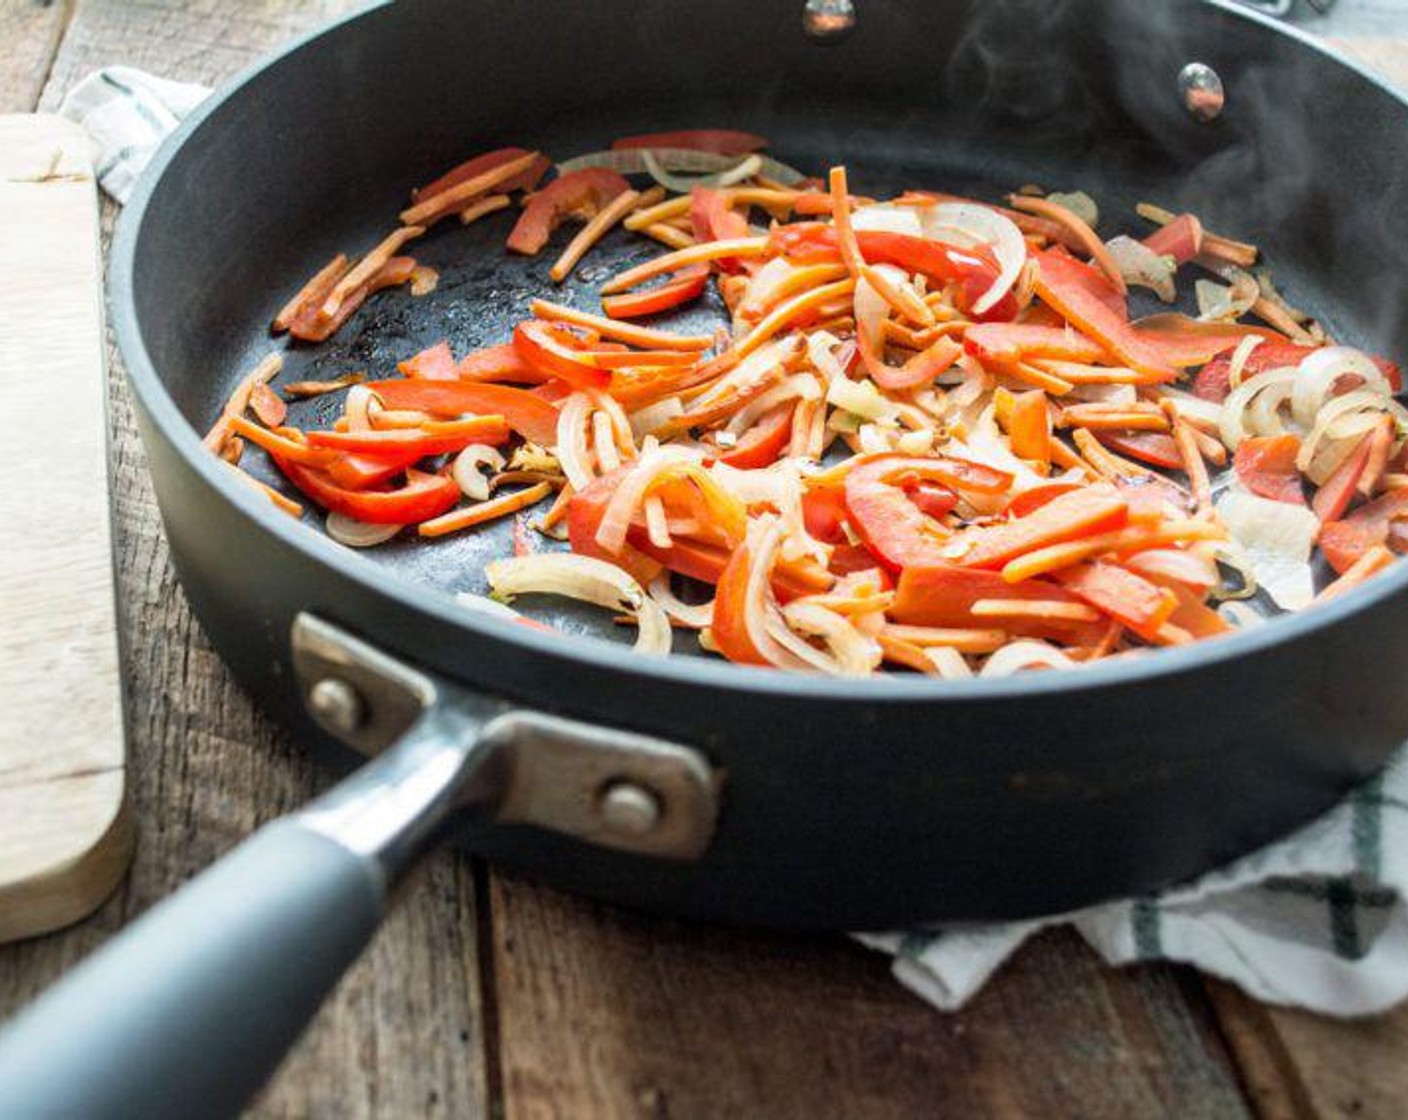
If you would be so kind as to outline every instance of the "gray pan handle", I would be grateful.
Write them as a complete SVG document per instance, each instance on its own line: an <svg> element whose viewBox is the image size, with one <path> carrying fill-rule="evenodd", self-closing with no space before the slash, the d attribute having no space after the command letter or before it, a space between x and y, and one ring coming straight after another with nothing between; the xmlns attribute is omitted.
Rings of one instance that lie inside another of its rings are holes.
<svg viewBox="0 0 1408 1120"><path fill-rule="evenodd" d="M710 844L716 815L717 779L698 752L672 743L523 711L454 690L402 665L326 623L302 615L294 629L295 666L308 707L327 729L378 757L298 813L269 825L101 948L0 1032L0 1115L7 1120L169 1120L234 1116L273 1072L323 1000L375 932L395 886L437 842L457 810L492 819L548 827L601 845L667 858L694 859Z"/></svg>

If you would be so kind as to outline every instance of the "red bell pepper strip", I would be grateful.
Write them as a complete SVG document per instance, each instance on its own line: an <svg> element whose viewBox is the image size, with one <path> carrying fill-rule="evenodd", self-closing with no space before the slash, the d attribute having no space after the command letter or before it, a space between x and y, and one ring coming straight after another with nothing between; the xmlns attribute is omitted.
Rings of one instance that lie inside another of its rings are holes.
<svg viewBox="0 0 1408 1120"><path fill-rule="evenodd" d="M1261 343L1250 352L1243 367L1243 380L1260 373L1277 368L1298 366L1315 348L1300 346L1290 342L1269 340ZM1235 350L1235 342L1230 349L1221 351L1200 370L1194 382L1192 393L1204 399L1220 402L1225 399L1230 390L1230 373L1232 357ZM1402 377L1399 365L1381 357L1372 357L1373 361L1383 373L1394 393L1402 391Z"/></svg>
<svg viewBox="0 0 1408 1120"><path fill-rule="evenodd" d="M526 439L545 446L556 443L558 409L542 398L528 391L507 386L478 382L409 379L368 382L365 386L380 398L387 408L419 410L440 417L455 417L465 414L502 415L507 424Z"/></svg>
<svg viewBox="0 0 1408 1120"><path fill-rule="evenodd" d="M719 461L738 469L757 469L769 466L777 460L788 443L791 436L795 405L791 402L786 402L764 414L738 441L735 447L719 457Z"/></svg>
<svg viewBox="0 0 1408 1120"><path fill-rule="evenodd" d="M408 378L418 378L430 380L453 380L458 376L456 364L447 341L442 341L397 364L398 371Z"/></svg>
<svg viewBox="0 0 1408 1120"><path fill-rule="evenodd" d="M620 137L612 142L612 150L649 148L694 150L724 155L743 155L765 148L769 142L764 137L740 131L719 129L669 131Z"/></svg>
<svg viewBox="0 0 1408 1120"><path fill-rule="evenodd" d="M455 367L455 375L461 379L482 382L498 382L505 381L526 384L540 384L551 379L549 375L525 362L512 341L471 352L461 359Z"/></svg>
<svg viewBox="0 0 1408 1120"><path fill-rule="evenodd" d="M413 201L420 202L511 161L530 154L527 149L509 147L488 152L461 163L432 182L412 192ZM531 191L551 166L551 161L548 157L540 155L527 169L512 178L497 185L496 190L505 193L515 190Z"/></svg>
<svg viewBox="0 0 1408 1120"><path fill-rule="evenodd" d="M1321 526L1318 542L1328 562L1339 573L1345 572L1374 545L1384 545L1401 554L1408 548L1408 539L1403 530L1408 524L1408 488L1401 488L1387 493L1358 509L1343 519L1327 522Z"/></svg>
<svg viewBox="0 0 1408 1120"><path fill-rule="evenodd" d="M1107 357L1105 348L1069 327L1055 327L1013 323L983 323L969 327L964 336L964 348L983 363L1009 368L1023 361L1035 358L1053 359L1087 364L1097 362Z"/></svg>
<svg viewBox="0 0 1408 1120"><path fill-rule="evenodd" d="M816 487L805 492L802 501L803 520L808 534L821 543L835 545L845 543L848 539L844 526L847 522L847 512L843 490L839 487Z"/></svg>
<svg viewBox="0 0 1408 1120"><path fill-rule="evenodd" d="M586 168L563 175L532 195L509 236L507 246L511 251L527 255L535 255L546 245L554 230L569 217L590 218L620 194L630 189L628 181L617 173L605 168Z"/></svg>
<svg viewBox="0 0 1408 1120"><path fill-rule="evenodd" d="M1159 630L1177 609L1179 602L1175 595L1122 566L1103 562L1075 565L1056 576L1065 587L1087 603L1125 625L1146 640L1152 641Z"/></svg>
<svg viewBox="0 0 1408 1120"><path fill-rule="evenodd" d="M1048 251L1039 255L1035 285L1037 294L1074 326L1138 372L1165 380L1174 380L1178 374L1162 353L1090 291L1080 271L1084 266L1073 260Z"/></svg>
<svg viewBox="0 0 1408 1120"><path fill-rule="evenodd" d="M564 333L551 331L550 325L538 320L521 321L515 328L513 343L519 358L527 365L550 377L557 377L578 389L603 389L611 382L611 372L595 365L592 360L568 344Z"/></svg>
<svg viewBox="0 0 1408 1120"><path fill-rule="evenodd" d="M1005 512L1008 517L1017 518L1026 516L1063 494L1072 492L1080 488L1079 484L1058 482L1035 486L1016 495L1008 502Z"/></svg>
<svg viewBox="0 0 1408 1120"><path fill-rule="evenodd" d="M1143 244L1156 254L1172 257L1179 265L1188 263L1202 251L1203 229L1200 221L1195 215L1184 213L1144 239Z"/></svg>
<svg viewBox="0 0 1408 1120"><path fill-rule="evenodd" d="M710 629L719 652L734 663L764 665L769 663L749 636L746 624L748 584L750 580L753 555L751 547L745 542L735 549L718 579Z"/></svg>
<svg viewBox="0 0 1408 1120"><path fill-rule="evenodd" d="M610 317L619 319L639 317L661 313L697 298L706 290L710 271L706 264L683 269L667 282L652 289L602 297L601 304L604 312Z"/></svg>
<svg viewBox="0 0 1408 1120"><path fill-rule="evenodd" d="M1185 465L1176 441L1169 435L1159 432L1105 429L1092 432L1101 444L1122 455L1163 469L1182 470Z"/></svg>
<svg viewBox="0 0 1408 1120"><path fill-rule="evenodd" d="M400 428L359 431L313 431L306 433L310 446L350 452L377 454L388 453L416 453L421 457L456 452L472 443L501 444L509 438L509 429L501 417L486 416L455 424L453 432L438 433L421 428Z"/></svg>
<svg viewBox="0 0 1408 1120"><path fill-rule="evenodd" d="M1367 467L1374 440L1374 431L1365 434L1349 455L1317 491L1311 501L1312 510L1322 523L1337 521L1343 517L1355 494L1356 488Z"/></svg>
<svg viewBox="0 0 1408 1120"><path fill-rule="evenodd" d="M1129 520L1129 504L1122 496L1091 487L1087 487L1057 497L1024 517L992 525L970 527L952 538L950 556L956 563L969 567L996 568L1021 555L1036 549L1120 528Z"/></svg>
<svg viewBox="0 0 1408 1120"><path fill-rule="evenodd" d="M852 469L846 476L844 486L845 506L850 522L863 542L883 565L897 571L914 564L939 564L947 562L942 550L949 532L928 517L906 492L905 485L928 481L945 486L954 483L955 473L967 474L966 468L957 472L945 466L944 461L892 456L883 456Z"/></svg>
<svg viewBox="0 0 1408 1120"><path fill-rule="evenodd" d="M973 626L971 608L975 602L985 599L1079 602L1075 595L1049 580L1037 578L1014 584L1006 582L1000 573L963 567L950 563L907 566L898 577L894 602L887 613L891 620L902 624L945 628ZM1024 623L1004 623L1003 628L1019 633L1050 633L1051 623ZM1055 627L1059 633L1068 633L1072 627L1068 624Z"/></svg>
<svg viewBox="0 0 1408 1120"><path fill-rule="evenodd" d="M1264 498L1305 506L1301 474L1296 467L1296 457L1300 448L1300 440L1294 435L1286 434L1278 436L1245 438L1239 445L1234 455L1233 464L1237 477L1248 490Z"/></svg>
<svg viewBox="0 0 1408 1120"><path fill-rule="evenodd" d="M451 477L408 470L406 486L391 490L351 490L338 485L325 471L301 465L274 454L275 464L301 492L328 511L337 512L364 522L383 524L413 524L437 516L453 506L460 497L459 487Z"/></svg>
<svg viewBox="0 0 1408 1120"><path fill-rule="evenodd" d="M692 189L689 214L695 237L701 242L745 238L750 235L748 222L745 216L730 209L729 196L720 190L696 187Z"/></svg>
<svg viewBox="0 0 1408 1120"><path fill-rule="evenodd" d="M321 342L332 336L355 312L370 295L385 288L397 286L409 282L417 262L409 256L397 256L389 259L371 278L348 294L331 317L325 319L320 316L320 305L308 302L301 307L289 325L289 335L304 341Z"/></svg>
<svg viewBox="0 0 1408 1120"><path fill-rule="evenodd" d="M1106 274L1098 267L1075 257L1062 244L1045 251L1067 263L1070 282L1080 286L1092 297L1098 300L1108 308L1110 312L1121 320L1128 321L1129 315L1127 297L1115 288Z"/></svg>
<svg viewBox="0 0 1408 1120"><path fill-rule="evenodd" d="M1080 248L1079 240L1062 224L1053 220L966 197L931 191L906 191L898 201L904 204L921 201L938 203L955 202L979 206L993 211L1009 219L1026 235L1044 237L1051 242L1073 248Z"/></svg>
<svg viewBox="0 0 1408 1120"><path fill-rule="evenodd" d="M423 457L416 448L409 451L386 452L374 454L349 452L339 455L328 463L325 469L331 480L338 485L351 490L364 490L389 481L417 463Z"/></svg>

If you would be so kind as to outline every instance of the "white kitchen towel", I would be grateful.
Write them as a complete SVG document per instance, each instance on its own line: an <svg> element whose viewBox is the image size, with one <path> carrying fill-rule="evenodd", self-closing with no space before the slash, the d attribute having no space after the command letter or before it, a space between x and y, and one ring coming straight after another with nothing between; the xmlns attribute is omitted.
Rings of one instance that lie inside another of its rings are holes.
<svg viewBox="0 0 1408 1120"><path fill-rule="evenodd" d="M94 143L96 175L101 187L119 203L125 203L136 180L166 136L175 129L182 119L211 92L208 87L163 79L131 67L111 65L81 80L66 94L58 113L83 125Z"/></svg>
<svg viewBox="0 0 1408 1120"><path fill-rule="evenodd" d="M1408 997L1408 748L1404 748L1382 775L1365 784L1325 817L1285 840L1194 882L1150 897L1118 901L1071 914L1018 923L940 927L903 933L860 935L864 943L893 954L896 978L941 1009L961 1006L1025 940L1040 929L1061 923L1073 926L1112 964L1161 959L1185 962L1232 981L1259 998L1338 1015L1367 1014L1383 1010ZM59 111L85 125L94 142L100 183L121 203L160 142L209 91L202 87L159 79L127 66L102 69L73 88Z"/></svg>
<svg viewBox="0 0 1408 1120"><path fill-rule="evenodd" d="M1356 790L1329 813L1286 839L1195 881L1151 896L1117 901L1069 914L1032 921L986 925L952 925L904 933L860 935L864 943L894 955L893 971L899 980L941 1009L958 1009L1028 937L1047 926L1072 925L1111 965L1151 959L1185 962L1233 982L1260 999L1344 1017L1382 1012L1408 997L1408 750L1405 746L1382 773Z"/></svg>

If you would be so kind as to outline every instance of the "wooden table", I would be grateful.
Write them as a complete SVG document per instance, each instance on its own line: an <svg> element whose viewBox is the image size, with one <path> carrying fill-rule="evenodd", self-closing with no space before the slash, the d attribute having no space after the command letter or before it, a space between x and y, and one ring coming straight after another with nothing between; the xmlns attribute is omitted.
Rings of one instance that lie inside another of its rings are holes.
<svg viewBox="0 0 1408 1120"><path fill-rule="evenodd" d="M1072 935L1047 935L1024 950L961 1015L941 1015L904 991L888 975L886 960L840 938L743 933L647 918L567 896L448 853L436 858L254 1107L256 1116L866 1116L967 1115L1120 1117L1164 1115L1211 1117L1402 1116L1408 1105L1408 1011L1353 1025L1261 1006L1223 984L1171 966L1107 970ZM119 893L92 919L66 932L0 949L0 1015L23 1003L124 924L266 820L308 799L322 783L297 746L263 719L235 685L191 615L171 569L116 355L111 384L113 506L134 789L141 833L134 871ZM100 64L122 62L215 85L265 51L357 4L344 0L0 0L0 112L55 107L73 82ZM1374 65L1399 67L1408 81L1408 50L1361 43Z"/></svg>

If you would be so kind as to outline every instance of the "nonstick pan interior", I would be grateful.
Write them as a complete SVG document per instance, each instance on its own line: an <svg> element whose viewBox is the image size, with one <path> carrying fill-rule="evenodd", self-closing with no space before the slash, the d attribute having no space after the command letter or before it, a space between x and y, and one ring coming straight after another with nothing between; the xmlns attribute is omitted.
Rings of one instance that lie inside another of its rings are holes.
<svg viewBox="0 0 1408 1120"><path fill-rule="evenodd" d="M869 88L851 75L849 97L773 79L758 84L643 104L626 89L581 91L546 113L544 96L514 104L498 116L412 143L418 127L392 99L370 115L319 117L304 104L277 107L288 128L340 131L349 139L347 175L329 184L326 170L262 194L253 213L259 224L215 277L206 267L204 283L220 285L196 311L203 324L182 337L200 353L172 353L158 367L175 372L169 386L182 412L198 430L208 426L239 376L272 347L285 348L266 331L275 308L334 252L362 252L392 228L411 188L477 151L508 143L536 147L559 159L606 147L617 134L669 127L745 126L771 137L773 155L812 175L844 161L857 191L882 196L916 186L994 199L1024 184L1089 192L1102 206L1101 234L1148 232L1132 208L1141 199L1199 213L1213 229L1261 243L1286 296L1318 317L1342 340L1402 354L1408 339L1363 276L1393 277L1389 238L1367 239L1346 203L1368 192L1316 137L1324 162L1310 165L1301 133L1315 123L1273 103L1271 91L1302 81L1299 68L1329 65L1235 20L1233 27L1276 58L1231 62L1229 119L1202 126L1180 111L1175 65L1196 52L1145 46L1148 67L1137 79L1110 61L1127 48L1120 35L1146 29L1105 5L1107 41L1097 42L1058 20L1045 31L1045 54L995 36L1001 25L980 12L940 64L939 97L923 83L886 91L893 78L878 76ZM373 377L394 376L396 363L445 338L456 354L506 340L535 295L595 310L600 283L614 271L660 252L658 244L620 229L607 236L563 286L550 283L546 267L572 231L564 228L538 258L518 258L502 246L515 214L509 210L467 227L443 221L410 249L441 274L436 292L416 299L400 289L378 294L327 344L288 347L283 381L330 378L358 369ZM484 592L483 564L511 552L512 521L428 543L408 533L367 553L388 576L446 592ZM563 630L630 640L598 612L555 599L521 603L528 612ZM717 295L664 324L707 331L725 321ZM295 405L290 416L299 425L324 424L342 407L339 394ZM834 59L839 71L852 64L844 49L803 47L805 63ZM245 464L272 484L286 485L260 454L250 454ZM1349 239L1360 254L1352 272L1342 241ZM1166 309L1149 295L1134 314ZM316 529L321 515L311 510L304 518Z"/></svg>

